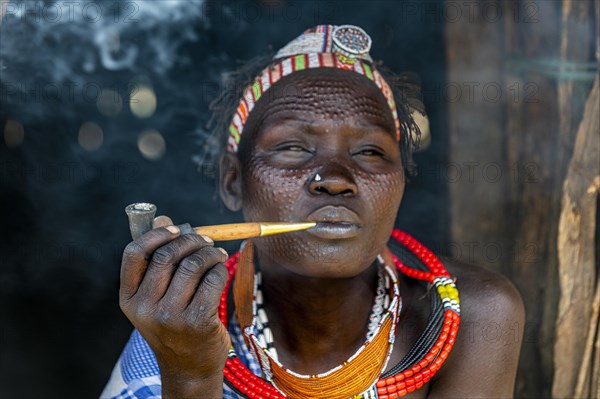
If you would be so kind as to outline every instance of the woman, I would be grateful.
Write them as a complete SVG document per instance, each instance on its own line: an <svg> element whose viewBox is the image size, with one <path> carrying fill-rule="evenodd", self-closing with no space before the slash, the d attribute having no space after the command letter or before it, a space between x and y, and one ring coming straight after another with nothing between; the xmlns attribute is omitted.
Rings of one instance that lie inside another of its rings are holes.
<svg viewBox="0 0 600 399"><path fill-rule="evenodd" d="M156 218L156 228L127 246L123 256L120 297L121 308L136 328L101 397L132 398L228 398L251 397L331 398L462 397L512 397L525 311L519 295L507 279L482 269L444 261L443 266L424 246L392 228L404 191L411 146L419 135L408 99L392 90L369 57L370 38L360 27L323 25L310 29L281 49L265 69L248 83L233 112L228 113L227 150L220 159L220 196L229 210L242 211L246 221L318 222L316 229L248 240L240 253L231 258L208 237L181 234L168 217Z"/></svg>

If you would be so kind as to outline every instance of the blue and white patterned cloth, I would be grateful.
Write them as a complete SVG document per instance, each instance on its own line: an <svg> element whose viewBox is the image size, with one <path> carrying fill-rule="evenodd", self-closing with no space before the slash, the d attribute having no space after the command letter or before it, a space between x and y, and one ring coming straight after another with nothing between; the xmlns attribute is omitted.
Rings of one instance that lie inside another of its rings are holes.
<svg viewBox="0 0 600 399"><path fill-rule="evenodd" d="M154 399L161 398L161 382L159 370L154 353L147 343L137 330L134 330L119 359L105 388L100 396L101 399ZM261 376L261 370L257 361L247 348L244 341L240 327L234 316L229 324L229 331L234 349L240 360L256 375ZM224 384L223 389L223 399L244 399Z"/></svg>

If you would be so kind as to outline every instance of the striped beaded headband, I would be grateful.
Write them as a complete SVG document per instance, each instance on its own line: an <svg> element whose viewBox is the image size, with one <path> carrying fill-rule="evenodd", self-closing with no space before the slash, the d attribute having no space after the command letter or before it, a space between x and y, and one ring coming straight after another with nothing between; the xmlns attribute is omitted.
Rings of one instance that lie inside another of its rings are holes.
<svg viewBox="0 0 600 399"><path fill-rule="evenodd" d="M254 81L245 90L230 124L227 148L229 152L236 153L239 145L244 126L250 113L263 94L280 79L295 72L316 68L335 68L352 71L362 75L373 81L383 94L393 115L396 131L396 139L400 140L400 125L393 93L388 84L381 75L372 65L373 61L368 52L371 46L371 39L366 32L357 26L347 25L320 25L306 31L277 52L273 58L276 62L264 69Z"/></svg>

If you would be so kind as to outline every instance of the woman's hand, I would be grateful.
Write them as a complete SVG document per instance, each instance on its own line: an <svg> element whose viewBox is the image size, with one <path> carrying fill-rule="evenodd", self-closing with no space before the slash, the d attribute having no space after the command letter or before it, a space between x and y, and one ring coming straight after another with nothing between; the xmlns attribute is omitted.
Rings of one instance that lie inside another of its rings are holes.
<svg viewBox="0 0 600 399"><path fill-rule="evenodd" d="M222 248L214 248L211 238L192 234L181 235L179 230L168 217L155 218L154 229L127 245L123 253L120 289L120 307L131 322L140 332L155 353L161 374L164 397L222 397L223 371L230 344L229 334L218 316L219 301L227 280L228 272L223 264L229 256Z"/></svg>

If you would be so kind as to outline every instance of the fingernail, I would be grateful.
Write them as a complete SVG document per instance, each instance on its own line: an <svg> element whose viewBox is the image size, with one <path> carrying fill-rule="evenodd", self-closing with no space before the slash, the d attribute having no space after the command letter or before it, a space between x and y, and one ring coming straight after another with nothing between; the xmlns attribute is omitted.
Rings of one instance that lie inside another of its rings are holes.
<svg viewBox="0 0 600 399"><path fill-rule="evenodd" d="M177 234L180 231L178 227L176 226L170 225L172 226L167 226L166 229L173 234Z"/></svg>
<svg viewBox="0 0 600 399"><path fill-rule="evenodd" d="M227 257L229 257L228 253L227 252L227 251L220 247L217 248Z"/></svg>
<svg viewBox="0 0 600 399"><path fill-rule="evenodd" d="M207 236L203 235L201 235L202 238L209 243L214 243L214 240Z"/></svg>

